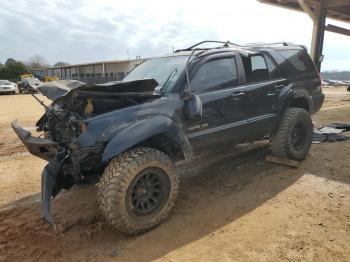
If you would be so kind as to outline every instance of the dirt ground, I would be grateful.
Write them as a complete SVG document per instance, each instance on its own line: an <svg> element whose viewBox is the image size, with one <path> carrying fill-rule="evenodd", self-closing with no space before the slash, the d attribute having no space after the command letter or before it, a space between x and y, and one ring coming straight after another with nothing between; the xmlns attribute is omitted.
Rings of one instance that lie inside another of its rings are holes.
<svg viewBox="0 0 350 262"><path fill-rule="evenodd" d="M177 164L181 181L181 188L177 204L169 219L153 230L139 236L125 236L103 223L96 209L96 185L80 185L62 193L53 201L54 215L56 223L53 228L40 219L40 177L45 161L28 154L9 126L11 121L17 118L22 125L34 132L34 124L43 112L42 107L29 95L0 96L0 261L199 261L350 261L350 141L343 142L314 144L309 155L299 168L295 169L266 162L265 157L269 152L267 143L263 140L253 144L219 148L212 152L198 156L191 164L185 163ZM335 122L350 122L350 94L343 88L326 88L326 103L321 110L313 119L317 126Z"/></svg>

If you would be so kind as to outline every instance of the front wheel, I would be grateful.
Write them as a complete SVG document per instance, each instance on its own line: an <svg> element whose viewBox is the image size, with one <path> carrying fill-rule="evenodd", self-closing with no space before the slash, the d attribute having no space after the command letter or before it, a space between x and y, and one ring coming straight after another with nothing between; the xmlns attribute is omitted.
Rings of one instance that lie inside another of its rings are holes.
<svg viewBox="0 0 350 262"><path fill-rule="evenodd" d="M173 163L166 154L158 150L144 147L140 147L125 152L112 160L106 168L102 176L98 186L98 194L97 198L101 212L107 222L118 230L128 234L134 234L141 233L156 226L164 220L169 214L175 203L178 194L179 182L177 175L175 173L175 168Z"/></svg>
<svg viewBox="0 0 350 262"><path fill-rule="evenodd" d="M272 153L277 156L288 158L296 160L301 160L305 158L309 151L311 146L313 134L313 129L312 122L311 118L309 114L305 109L299 108L288 108L285 113L282 119L279 127L276 133L271 136L271 143Z"/></svg>

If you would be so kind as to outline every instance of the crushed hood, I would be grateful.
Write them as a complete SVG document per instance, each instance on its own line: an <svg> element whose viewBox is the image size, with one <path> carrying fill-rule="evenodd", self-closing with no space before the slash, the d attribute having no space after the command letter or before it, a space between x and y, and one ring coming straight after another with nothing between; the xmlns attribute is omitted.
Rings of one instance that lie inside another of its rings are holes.
<svg viewBox="0 0 350 262"><path fill-rule="evenodd" d="M64 96L69 93L73 90L85 91L89 91L119 93L135 93L133 94L141 93L146 94L144 93L152 94L155 89L158 85L158 82L154 79L145 79L141 80L130 81L126 82L122 81L117 81L109 82L101 84L88 84L80 81L74 80L61 80L43 83L34 88L49 99L53 101L59 98Z"/></svg>

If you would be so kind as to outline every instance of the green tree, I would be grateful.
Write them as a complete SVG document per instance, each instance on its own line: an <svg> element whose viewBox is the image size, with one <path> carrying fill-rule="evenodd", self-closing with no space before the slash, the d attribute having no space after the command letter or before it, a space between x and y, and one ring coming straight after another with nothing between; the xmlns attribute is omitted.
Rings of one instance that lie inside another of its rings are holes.
<svg viewBox="0 0 350 262"><path fill-rule="evenodd" d="M12 64L10 63L15 63L16 61L16 60L12 58L8 58L5 63L6 66Z"/></svg>
<svg viewBox="0 0 350 262"><path fill-rule="evenodd" d="M30 71L23 63L19 61L15 61L14 59L8 59L5 64L5 66L0 67L0 79L17 79L23 74L29 73Z"/></svg>

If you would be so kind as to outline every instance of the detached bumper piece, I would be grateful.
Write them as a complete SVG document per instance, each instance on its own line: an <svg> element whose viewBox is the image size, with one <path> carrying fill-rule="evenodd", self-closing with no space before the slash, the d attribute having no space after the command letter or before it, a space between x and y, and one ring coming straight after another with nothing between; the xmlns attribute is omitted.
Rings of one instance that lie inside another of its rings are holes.
<svg viewBox="0 0 350 262"><path fill-rule="evenodd" d="M41 191L42 193L41 197L42 205L42 215L43 219L47 221L48 223L53 224L53 218L51 212L51 200L58 194L61 189L61 187L56 179L62 170L62 163L64 160L64 154L58 154L55 158L50 161L45 167L42 173L42 187Z"/></svg>
<svg viewBox="0 0 350 262"><path fill-rule="evenodd" d="M53 218L51 212L51 201L53 189L55 185L56 181L54 177L48 172L46 167L45 167L42 173L42 181L41 179L42 185L41 195L42 211L42 215L43 219L47 221L48 223L53 224Z"/></svg>
<svg viewBox="0 0 350 262"><path fill-rule="evenodd" d="M42 173L42 193L41 197L42 203L42 216L48 223L53 224L53 218L51 212L51 201L59 192L61 188L60 183L57 183L57 178L60 173L62 169L62 164L65 158L66 154L65 152L58 153L57 148L57 144L51 140L43 138L33 137L30 132L20 127L15 120L11 125L15 132L31 154L51 162L47 164Z"/></svg>
<svg viewBox="0 0 350 262"><path fill-rule="evenodd" d="M18 125L17 121L15 121L11 123L12 128L31 154L32 154L48 161L54 158L56 154L57 150L57 144L51 140L49 139L42 138L36 137L32 137L31 133Z"/></svg>

